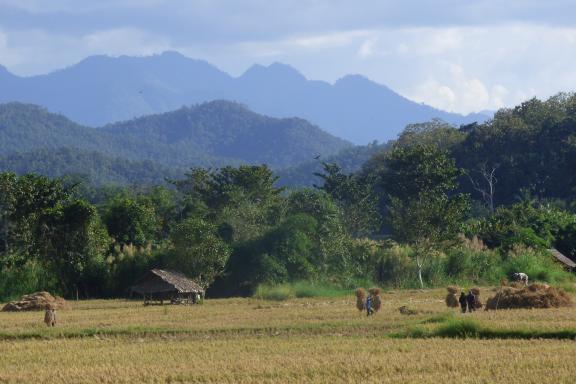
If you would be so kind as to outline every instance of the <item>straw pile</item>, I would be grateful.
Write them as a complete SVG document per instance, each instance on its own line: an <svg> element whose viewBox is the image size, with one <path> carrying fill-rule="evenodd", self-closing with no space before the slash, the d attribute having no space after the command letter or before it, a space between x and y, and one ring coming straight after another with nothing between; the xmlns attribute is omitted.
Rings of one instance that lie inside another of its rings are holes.
<svg viewBox="0 0 576 384"><path fill-rule="evenodd" d="M448 293L445 299L446 305L450 308L455 308L459 307L459 303L458 299L457 294L460 290L460 288L455 286L448 286L447 289Z"/></svg>
<svg viewBox="0 0 576 384"><path fill-rule="evenodd" d="M489 299L486 304L486 309L504 309L527 308L547 308L568 307L573 305L572 301L565 291L551 287L546 284L541 284L535 283L521 288L509 287L503 287L497 292L495 296Z"/></svg>
<svg viewBox="0 0 576 384"><path fill-rule="evenodd" d="M22 296L21 300L7 303L1 310L7 312L30 311L42 311L48 309L68 309L68 305L64 299L60 297L55 297L47 292L38 292Z"/></svg>
<svg viewBox="0 0 576 384"><path fill-rule="evenodd" d="M402 306L398 308L399 312L403 315L413 315L426 314L430 314L433 312L428 310L417 309L411 308L407 306Z"/></svg>
<svg viewBox="0 0 576 384"><path fill-rule="evenodd" d="M471 292L474 294L475 298L475 308L477 309L481 309L483 306L483 304L480 299L480 289L476 287L472 288L471 287Z"/></svg>
<svg viewBox="0 0 576 384"><path fill-rule="evenodd" d="M357 288L355 292L356 298L356 306L359 311L363 311L365 308L366 291L362 288Z"/></svg>
<svg viewBox="0 0 576 384"><path fill-rule="evenodd" d="M402 306L400 307L399 308L399 312L403 315L417 315L418 313L418 311L410 308L406 306Z"/></svg>
<svg viewBox="0 0 576 384"><path fill-rule="evenodd" d="M373 288L369 289L369 292L372 297L372 306L375 312L377 312L381 309L382 301L380 295L381 291L380 288Z"/></svg>

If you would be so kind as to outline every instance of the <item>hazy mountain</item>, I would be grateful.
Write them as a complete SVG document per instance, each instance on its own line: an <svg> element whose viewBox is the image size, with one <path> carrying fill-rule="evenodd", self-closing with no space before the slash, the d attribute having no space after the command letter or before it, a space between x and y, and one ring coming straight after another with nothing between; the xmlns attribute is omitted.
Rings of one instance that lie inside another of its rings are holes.
<svg viewBox="0 0 576 384"><path fill-rule="evenodd" d="M358 75L347 76L332 84L325 82L308 80L292 67L278 63L265 67L257 64L235 79L206 62L187 58L175 52L147 57L120 57L92 56L75 65L49 74L24 78L12 75L0 67L0 102L18 101L39 104L85 125L96 126L149 114L171 111L185 105L220 99L237 100L256 112L276 117L302 117L335 135L360 144L365 144L374 140L385 141L395 138L406 124L440 118L455 125L485 120L490 117L482 113L466 116L442 111L406 99L385 86L378 84Z"/></svg>
<svg viewBox="0 0 576 384"><path fill-rule="evenodd" d="M255 164L265 163L274 168L283 168L311 159L318 154L330 155L352 145L348 142L330 135L302 119L276 119L256 114L239 104L225 101L216 101L161 114L142 117L134 120L112 124L99 128L91 128L77 124L60 115L54 114L38 106L19 103L0 104L0 153L4 157L40 150L59 150L63 148L74 148L84 151L97 152L107 157L138 161L151 161L160 165L177 167L234 165L242 163Z"/></svg>

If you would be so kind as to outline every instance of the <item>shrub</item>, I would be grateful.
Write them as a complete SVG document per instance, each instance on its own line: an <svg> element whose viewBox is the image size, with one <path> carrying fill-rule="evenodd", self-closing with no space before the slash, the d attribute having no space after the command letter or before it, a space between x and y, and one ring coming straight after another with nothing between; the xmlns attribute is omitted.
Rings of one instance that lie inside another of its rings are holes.
<svg viewBox="0 0 576 384"><path fill-rule="evenodd" d="M23 295L38 291L50 291L55 293L59 293L57 281L46 268L42 268L36 261L30 261L18 268L7 268L0 270L0 300L5 301L18 298Z"/></svg>
<svg viewBox="0 0 576 384"><path fill-rule="evenodd" d="M341 296L349 294L349 291L341 288L335 285L328 283L300 281L292 284L292 289L295 296L299 298L312 297L334 297Z"/></svg>
<svg viewBox="0 0 576 384"><path fill-rule="evenodd" d="M478 338L481 332L481 328L480 324L476 321L472 319L450 319L445 324L440 326L435 332L435 336L443 337L460 338Z"/></svg>
<svg viewBox="0 0 576 384"><path fill-rule="evenodd" d="M523 272L527 274L531 280L535 280L544 281L550 283L556 283L570 280L572 276L564 270L559 264L554 261L547 251L542 251L520 246L515 246L512 250L508 252L506 259L503 265L504 272L508 275L517 272Z"/></svg>
<svg viewBox="0 0 576 384"><path fill-rule="evenodd" d="M282 301L295 297L291 287L286 284L281 285L273 286L259 285L254 296L257 298L267 300Z"/></svg>

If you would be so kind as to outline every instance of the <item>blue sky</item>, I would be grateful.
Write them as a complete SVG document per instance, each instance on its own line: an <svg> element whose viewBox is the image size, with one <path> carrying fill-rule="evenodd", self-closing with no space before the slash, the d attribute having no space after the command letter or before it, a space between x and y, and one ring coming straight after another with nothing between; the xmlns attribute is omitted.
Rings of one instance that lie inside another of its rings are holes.
<svg viewBox="0 0 576 384"><path fill-rule="evenodd" d="M30 75L44 73L73 64L89 55L148 55L168 50L177 50L190 57L206 60L234 75L239 75L254 63L267 64L278 61L292 65L309 78L333 82L345 74L358 73L388 86L409 98L447 110L464 113L513 105L533 96L544 98L561 91L575 91L576 85L576 2L563 0L537 1L411 0L284 0L0 0L0 63L18 75Z"/></svg>

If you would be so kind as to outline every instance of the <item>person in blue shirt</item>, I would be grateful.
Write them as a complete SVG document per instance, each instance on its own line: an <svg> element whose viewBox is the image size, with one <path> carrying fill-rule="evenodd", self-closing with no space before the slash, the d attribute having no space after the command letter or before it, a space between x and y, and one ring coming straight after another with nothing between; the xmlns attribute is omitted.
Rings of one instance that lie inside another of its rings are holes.
<svg viewBox="0 0 576 384"><path fill-rule="evenodd" d="M374 313L372 306L372 296L370 295L369 294L366 300L366 304L367 316L369 316Z"/></svg>

